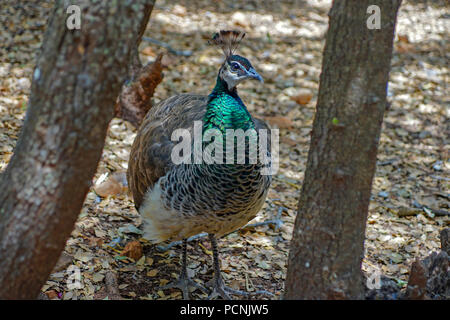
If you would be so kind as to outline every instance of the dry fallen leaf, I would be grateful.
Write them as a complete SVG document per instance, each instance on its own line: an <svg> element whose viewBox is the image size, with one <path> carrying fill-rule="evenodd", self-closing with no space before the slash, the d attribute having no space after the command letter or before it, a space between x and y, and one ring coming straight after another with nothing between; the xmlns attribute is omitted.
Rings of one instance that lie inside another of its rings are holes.
<svg viewBox="0 0 450 320"><path fill-rule="evenodd" d="M45 293L49 299L59 299L58 294L55 290L48 290L50 291L46 291Z"/></svg>
<svg viewBox="0 0 450 320"><path fill-rule="evenodd" d="M161 279L159 280L160 286L164 286L169 283L169 280L165 279Z"/></svg>
<svg viewBox="0 0 450 320"><path fill-rule="evenodd" d="M105 197L115 195L122 193L123 189L122 185L116 180L114 176L110 176L106 181L94 186L94 190L96 194L102 197Z"/></svg>
<svg viewBox="0 0 450 320"><path fill-rule="evenodd" d="M173 7L172 12L173 14L184 17L187 13L187 8L181 5L177 4Z"/></svg>
<svg viewBox="0 0 450 320"><path fill-rule="evenodd" d="M281 139L280 139L282 143L285 143L292 147L294 147L298 145L298 141L296 141L285 136L282 136Z"/></svg>
<svg viewBox="0 0 450 320"><path fill-rule="evenodd" d="M280 116L267 116L263 118L273 127L275 127L281 129L290 129L294 127L294 124L292 120L286 117Z"/></svg>
<svg viewBox="0 0 450 320"><path fill-rule="evenodd" d="M139 266L143 266L145 264L146 258L144 255L138 260L137 259L136 265Z"/></svg>
<svg viewBox="0 0 450 320"><path fill-rule="evenodd" d="M407 34L399 34L398 37L398 41L401 42L406 43L410 43L409 38Z"/></svg>
<svg viewBox="0 0 450 320"><path fill-rule="evenodd" d="M409 43L399 42L396 46L395 51L399 53L414 53L415 51L414 45L413 45Z"/></svg>
<svg viewBox="0 0 450 320"><path fill-rule="evenodd" d="M300 105L304 105L308 104L310 100L311 100L313 95L312 93L308 91L309 92L304 92L299 94L295 96L290 97L290 99Z"/></svg>
<svg viewBox="0 0 450 320"><path fill-rule="evenodd" d="M104 277L105 276L99 273L95 273L92 278L93 282L95 282L95 283L103 281Z"/></svg>
<svg viewBox="0 0 450 320"><path fill-rule="evenodd" d="M157 275L159 271L158 269L155 269L148 271L146 275L149 277L153 277Z"/></svg>
<svg viewBox="0 0 450 320"><path fill-rule="evenodd" d="M127 244L123 250L122 249L121 255L129 257L136 261L138 261L143 255L143 251L141 243L138 241L134 241L127 243Z"/></svg>
<svg viewBox="0 0 450 320"><path fill-rule="evenodd" d="M144 55L155 57L156 55L156 54L150 46L143 48L140 53Z"/></svg>

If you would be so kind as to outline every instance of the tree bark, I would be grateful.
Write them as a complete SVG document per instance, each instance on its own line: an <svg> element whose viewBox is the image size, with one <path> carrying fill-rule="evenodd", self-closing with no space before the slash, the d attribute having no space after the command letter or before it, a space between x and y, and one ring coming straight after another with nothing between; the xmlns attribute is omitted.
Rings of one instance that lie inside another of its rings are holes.
<svg viewBox="0 0 450 320"><path fill-rule="evenodd" d="M386 102L386 93L397 13L401 0L358 1L335 0L329 13L329 25L323 57L322 71L315 119L313 125L309 154L289 256L285 292L285 299L363 299L363 286L361 274L361 265L364 252L365 229L372 182L376 164L377 149ZM369 16L366 9L374 3L381 8L381 29L368 29L366 22Z"/></svg>
<svg viewBox="0 0 450 320"><path fill-rule="evenodd" d="M113 116L115 102L123 81L127 75L132 51L146 25L155 0L137 0L133 1L99 1L95 2L79 1L58 1L49 22L33 77L30 99L25 121L13 156L0 180L0 299L34 299L50 273L64 247L79 213L100 159L109 122ZM71 3L81 7L81 30L68 30L66 20L70 15L65 11Z"/></svg>

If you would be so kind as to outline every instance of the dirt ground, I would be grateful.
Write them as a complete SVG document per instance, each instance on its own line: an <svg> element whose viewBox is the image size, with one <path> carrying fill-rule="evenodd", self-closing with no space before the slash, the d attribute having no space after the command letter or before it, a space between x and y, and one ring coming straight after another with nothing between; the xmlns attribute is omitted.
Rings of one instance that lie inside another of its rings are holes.
<svg viewBox="0 0 450 320"><path fill-rule="evenodd" d="M324 38L328 22L327 14L331 1L238 1L177 1L162 1L158 0L145 35L168 44L175 50L189 50L191 55L183 56L144 40L140 47L142 62L152 62L160 51L165 53L164 79L157 89L154 98L156 102L182 92L208 93L212 90L222 59L221 52L207 44L207 40L219 29L239 29L248 32L239 52L248 58L265 80L265 84L245 83L239 90L240 96L252 114L267 120L272 126L280 128L280 168L273 181L265 206L253 223L273 219L280 212L283 223L278 229L272 225L244 228L219 240L225 282L232 287L250 292L261 289L269 290L274 296L253 296L258 299L279 299L283 292L289 246L306 162L310 135L318 89ZM400 10L388 94L390 106L385 115L369 212L363 269L369 275L380 273L394 280L399 289L405 288L412 261L439 249L439 231L449 225L449 122L448 67L449 49L448 38L450 16L443 1L404 1ZM181 248L179 244L163 251L141 239L139 228L141 221L127 192L123 174L126 170L130 147L136 134L134 127L119 118L111 122L102 158L92 185L98 186L105 181L111 182L106 187L90 191L62 257L42 290L49 299L110 299L120 297L128 299L181 299L179 290L161 290L157 288L178 277ZM11 156L25 115L34 63L52 5L50 1L29 1L22 6L11 0L1 6L0 40L5 44L0 51L0 171L5 169ZM188 244L189 275L203 284L212 278L211 246L205 237ZM136 255L132 259L123 252L125 245L135 240L139 240L128 245ZM191 294L194 299L205 299L206 295L196 291ZM108 180L110 174L115 174L115 180ZM81 285L73 283L74 275Z"/></svg>

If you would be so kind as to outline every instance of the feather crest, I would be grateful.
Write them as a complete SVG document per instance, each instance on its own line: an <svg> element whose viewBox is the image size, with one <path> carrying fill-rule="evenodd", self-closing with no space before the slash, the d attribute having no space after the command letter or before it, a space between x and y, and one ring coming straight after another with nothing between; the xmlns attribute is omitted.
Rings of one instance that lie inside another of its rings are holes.
<svg viewBox="0 0 450 320"><path fill-rule="evenodd" d="M233 54L238 47L241 41L245 36L245 32L238 31L234 30L221 30L217 33L215 33L210 43L216 45L222 49L227 59Z"/></svg>

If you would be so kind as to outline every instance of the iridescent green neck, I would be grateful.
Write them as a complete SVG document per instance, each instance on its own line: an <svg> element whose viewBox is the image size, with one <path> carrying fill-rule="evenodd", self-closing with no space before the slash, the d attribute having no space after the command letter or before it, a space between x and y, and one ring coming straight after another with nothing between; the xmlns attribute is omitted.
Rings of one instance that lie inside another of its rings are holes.
<svg viewBox="0 0 450 320"><path fill-rule="evenodd" d="M218 129L224 134L226 129L243 129L244 131L251 128L255 128L252 118L246 107L239 97L235 88L230 91L226 83L218 75L215 87L209 96L209 99L206 112L203 121L203 132L209 129Z"/></svg>

